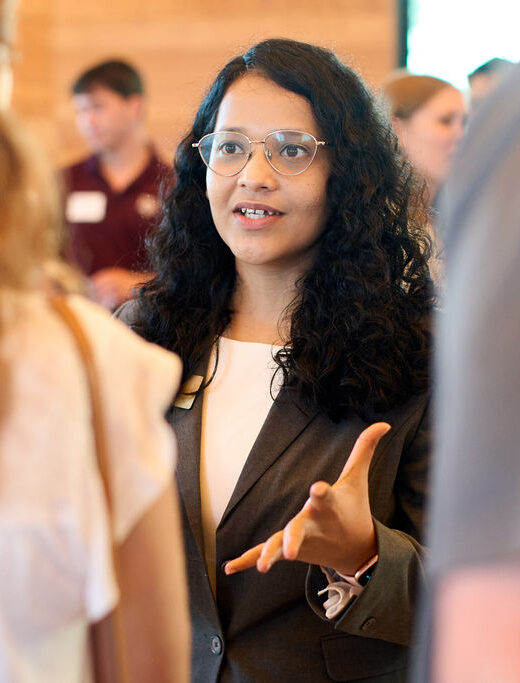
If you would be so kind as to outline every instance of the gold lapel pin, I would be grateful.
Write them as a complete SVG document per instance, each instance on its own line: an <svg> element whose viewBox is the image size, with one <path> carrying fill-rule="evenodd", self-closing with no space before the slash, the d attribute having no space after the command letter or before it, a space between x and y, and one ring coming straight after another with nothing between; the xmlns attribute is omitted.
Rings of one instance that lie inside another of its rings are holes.
<svg viewBox="0 0 520 683"><path fill-rule="evenodd" d="M199 375L193 375L184 382L174 402L175 407L187 410L191 409L197 396L197 393L203 381L204 377Z"/></svg>

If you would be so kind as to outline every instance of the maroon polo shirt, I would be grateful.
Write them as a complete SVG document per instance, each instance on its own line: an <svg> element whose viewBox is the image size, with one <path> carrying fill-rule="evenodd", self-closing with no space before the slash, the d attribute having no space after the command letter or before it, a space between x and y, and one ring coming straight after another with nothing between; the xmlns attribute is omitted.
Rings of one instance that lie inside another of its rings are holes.
<svg viewBox="0 0 520 683"><path fill-rule="evenodd" d="M113 191L101 174L98 157L92 156L62 170L66 189L65 202L65 218L69 233L69 246L70 260L88 276L103 268L116 266L131 270L143 270L145 266L144 238L157 224L159 217L158 189L161 181L169 176L170 168L153 154L148 164L141 174L123 191Z"/></svg>

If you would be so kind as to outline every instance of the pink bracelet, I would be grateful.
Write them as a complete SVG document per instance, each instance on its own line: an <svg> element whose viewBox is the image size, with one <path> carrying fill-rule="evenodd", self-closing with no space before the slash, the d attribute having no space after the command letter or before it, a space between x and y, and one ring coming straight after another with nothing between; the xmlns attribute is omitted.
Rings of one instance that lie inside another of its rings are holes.
<svg viewBox="0 0 520 683"><path fill-rule="evenodd" d="M365 563L356 571L354 575L345 575L335 569L335 573L352 585L363 587L367 584L370 579L374 569L378 561L378 554L376 554Z"/></svg>

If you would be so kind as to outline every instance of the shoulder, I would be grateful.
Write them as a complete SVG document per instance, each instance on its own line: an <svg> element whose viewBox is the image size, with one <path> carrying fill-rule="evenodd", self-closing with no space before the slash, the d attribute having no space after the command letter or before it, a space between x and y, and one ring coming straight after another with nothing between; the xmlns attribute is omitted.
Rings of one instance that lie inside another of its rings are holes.
<svg viewBox="0 0 520 683"><path fill-rule="evenodd" d="M406 449L418 441L424 442L426 450L430 449L425 445L429 443L430 438L431 404L431 392L425 392L412 397L405 403L396 407L387 413L386 419L392 426L393 436L400 436L395 440L402 442L402 448Z"/></svg>
<svg viewBox="0 0 520 683"><path fill-rule="evenodd" d="M96 158L94 155L88 156L90 157L83 158L72 164L62 167L62 173L72 175L88 171L96 162Z"/></svg>
<svg viewBox="0 0 520 683"><path fill-rule="evenodd" d="M391 429L381 443L380 455L384 454L383 460L379 463L392 461L397 468L405 467L414 462L418 468L425 474L427 470L431 451L432 432L431 427L431 396L430 391L413 396L405 403L395 407L384 413L376 416L371 421L383 421L391 425ZM376 456L373 462L379 461Z"/></svg>
<svg viewBox="0 0 520 683"><path fill-rule="evenodd" d="M394 408L390 413L395 416L396 421L400 423L409 423L414 424L421 421L425 414L429 413L429 408L431 401L431 391L423 392L413 396L405 403Z"/></svg>
<svg viewBox="0 0 520 683"><path fill-rule="evenodd" d="M76 185L80 186L86 180L96 175L97 164L98 164L96 157L94 155L82 159L72 164L61 169L61 175L71 190L76 189Z"/></svg>
<svg viewBox="0 0 520 683"><path fill-rule="evenodd" d="M70 295L69 300L71 306L85 324L85 328L94 348L94 352L99 355L101 364L109 361L112 369L119 367L123 370L134 367L138 373L139 368L145 368L150 377L155 377L159 383L162 383L161 377L168 377L169 392L174 393L180 380L182 363L177 355L143 339L131 330L131 321L136 318L133 310L136 306L136 301L131 301L121 307L114 318L104 309L82 297Z"/></svg>
<svg viewBox="0 0 520 683"><path fill-rule="evenodd" d="M365 416L364 420L368 424L375 422L386 422L391 425L392 429L389 435L401 431L406 434L413 434L417 428L428 416L430 412L431 396L431 392L427 391L412 395L404 402L398 404L382 412L375 412Z"/></svg>

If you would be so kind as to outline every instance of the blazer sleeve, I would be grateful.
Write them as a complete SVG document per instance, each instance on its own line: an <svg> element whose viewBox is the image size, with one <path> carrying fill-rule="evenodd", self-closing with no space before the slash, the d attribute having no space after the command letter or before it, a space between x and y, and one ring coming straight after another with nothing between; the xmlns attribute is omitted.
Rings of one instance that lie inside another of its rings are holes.
<svg viewBox="0 0 520 683"><path fill-rule="evenodd" d="M114 318L118 319L126 325L132 329L136 323L137 309L137 301L134 299L130 299L122 304L114 311L113 316Z"/></svg>
<svg viewBox="0 0 520 683"><path fill-rule="evenodd" d="M351 635L378 639L407 646L411 645L416 598L419 594L425 579L424 562L424 549L419 541L423 522L426 493L430 444L430 430L427 409L423 405L422 414L407 443L405 442L394 482L395 510L388 526L374 518L378 547L379 561L370 581L361 594L335 621L335 628ZM308 602L317 615L324 619L323 598L317 597L317 592L325 587L324 577L319 567L311 566L307 575L306 592Z"/></svg>

